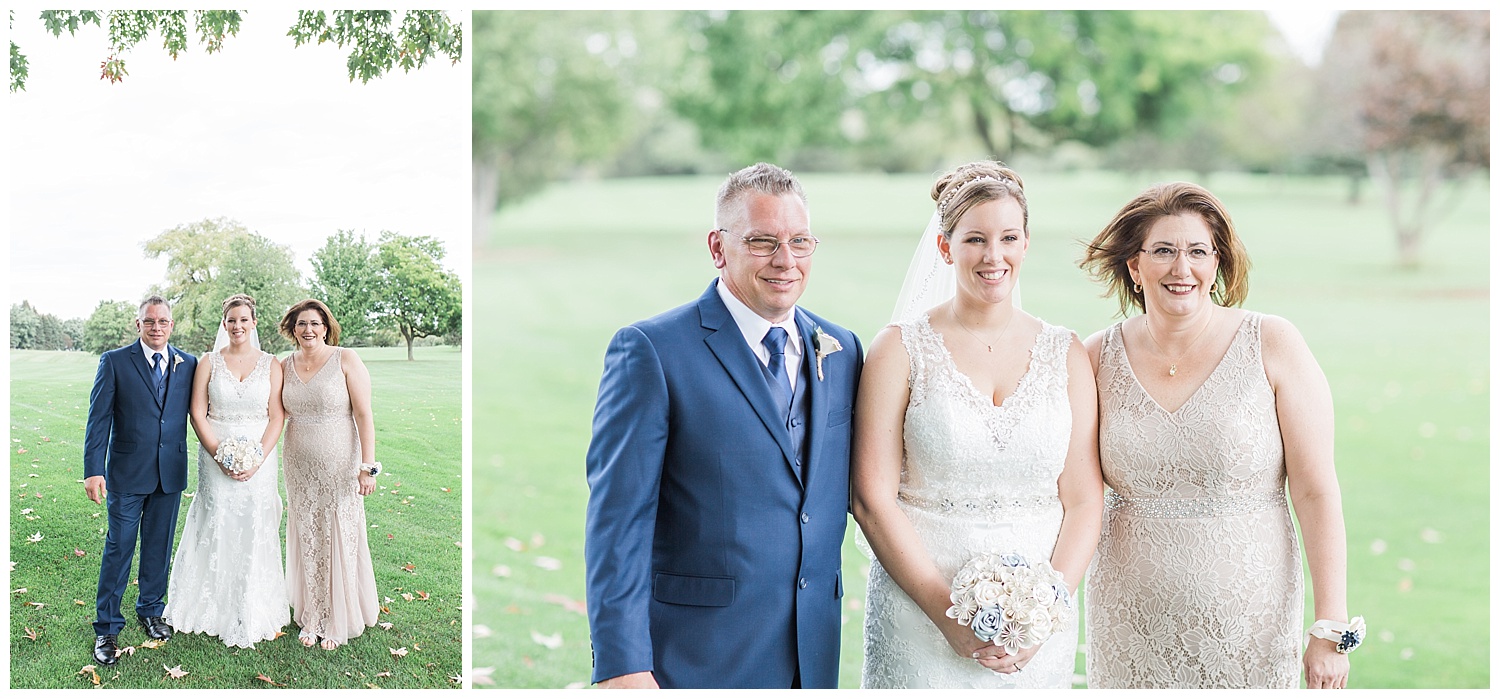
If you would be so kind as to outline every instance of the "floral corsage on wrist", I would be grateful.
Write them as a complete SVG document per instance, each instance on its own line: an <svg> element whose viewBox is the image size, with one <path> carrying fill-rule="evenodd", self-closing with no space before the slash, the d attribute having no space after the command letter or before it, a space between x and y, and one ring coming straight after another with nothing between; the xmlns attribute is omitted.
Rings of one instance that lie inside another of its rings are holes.
<svg viewBox="0 0 1500 699"><path fill-rule="evenodd" d="M1362 642L1366 634L1366 626L1362 617L1356 615L1348 623L1326 620L1319 620L1310 628L1308 633L1315 637L1330 641L1336 644L1335 650L1341 654L1348 654L1358 647Z"/></svg>
<svg viewBox="0 0 1500 699"><path fill-rule="evenodd" d="M843 349L838 340L826 332L819 326L815 326L813 340L816 359L817 375L820 382L824 379L823 366L824 358Z"/></svg>
<svg viewBox="0 0 1500 699"><path fill-rule="evenodd" d="M362 463L360 467L361 473L372 477L378 476L383 470L381 463L377 461L372 463Z"/></svg>

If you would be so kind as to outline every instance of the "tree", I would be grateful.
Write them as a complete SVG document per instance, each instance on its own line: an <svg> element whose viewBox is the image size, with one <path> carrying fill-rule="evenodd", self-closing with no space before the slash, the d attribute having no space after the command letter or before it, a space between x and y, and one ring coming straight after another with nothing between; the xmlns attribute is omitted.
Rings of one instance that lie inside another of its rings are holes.
<svg viewBox="0 0 1500 699"><path fill-rule="evenodd" d="M138 306L125 301L101 301L83 325L82 340L77 346L80 350L98 354L126 345L139 337L134 322L138 313Z"/></svg>
<svg viewBox="0 0 1500 699"><path fill-rule="evenodd" d="M341 230L328 238L324 246L312 254L311 262L314 273L309 286L312 296L325 302L339 321L341 328L341 344L358 346L369 342L374 331L377 288L380 282L380 269L375 246L351 231Z"/></svg>
<svg viewBox="0 0 1500 699"><path fill-rule="evenodd" d="M248 294L256 299L262 347L271 352L281 351L291 346L274 330L282 312L305 295L288 246L279 245L229 219L217 218L183 225L167 230L144 244L146 256L153 259L163 256L167 258L166 284L157 290L172 303L175 324L173 342L195 353L211 349L221 320L223 300L234 293Z"/></svg>
<svg viewBox="0 0 1500 699"><path fill-rule="evenodd" d="M1370 175L1384 197L1396 235L1398 263L1410 267L1420 264L1422 239L1441 209L1435 196L1444 182L1456 185L1468 174L1489 165L1489 13L1485 11L1424 11L1396 12L1352 11L1341 14L1331 38L1321 78L1328 92L1343 99L1320 104L1343 122L1354 126Z"/></svg>
<svg viewBox="0 0 1500 699"><path fill-rule="evenodd" d="M65 349L72 350L80 350L84 337L85 321L81 318L71 318L62 322L62 330L65 337L66 343Z"/></svg>
<svg viewBox="0 0 1500 699"><path fill-rule="evenodd" d="M462 59L462 25L452 23L445 12L434 10L406 10L398 26L393 26L397 11L298 11L298 18L287 33L297 47L307 43L335 42L340 48L351 47L346 64L351 82L358 76L362 83L383 75L398 65L406 72L420 67L437 54L445 54L455 63ZM128 75L124 54L154 33L160 36L163 48L175 59L188 48L190 34L196 35L206 54L222 50L226 39L238 33L244 12L236 10L113 10L106 12L87 10L48 10L39 15L47 31L57 38L66 30L73 37L81 27L91 24L108 28L109 52L101 63L101 78L118 83ZM13 40L10 45L11 75L10 92L24 90L30 64Z"/></svg>
<svg viewBox="0 0 1500 699"><path fill-rule="evenodd" d="M64 329L64 323L54 315L41 313L31 306L28 301L24 301L11 307L11 334L10 345L12 349L49 350L62 350L70 348L71 343Z"/></svg>
<svg viewBox="0 0 1500 699"><path fill-rule="evenodd" d="M376 307L382 324L397 330L406 342L409 361L414 359L412 345L414 339L451 332L462 321L462 289L458 277L439 264L446 253L441 242L429 236L409 236L382 231L377 253L381 274Z"/></svg>
<svg viewBox="0 0 1500 699"><path fill-rule="evenodd" d="M645 12L476 12L473 16L476 53L472 70L473 239L480 242L488 236L490 220L498 206L536 192L552 180L582 164L602 161L620 150L636 130L632 68L644 52L661 49L637 37L642 23L665 20Z"/></svg>

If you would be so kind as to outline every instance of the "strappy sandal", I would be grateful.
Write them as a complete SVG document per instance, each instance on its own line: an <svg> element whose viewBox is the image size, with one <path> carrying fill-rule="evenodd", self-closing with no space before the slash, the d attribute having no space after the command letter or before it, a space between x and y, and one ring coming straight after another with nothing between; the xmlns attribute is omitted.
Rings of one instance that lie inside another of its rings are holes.
<svg viewBox="0 0 1500 699"><path fill-rule="evenodd" d="M341 644L339 642L328 638L322 638L320 644L321 648L327 651L336 650Z"/></svg>
<svg viewBox="0 0 1500 699"><path fill-rule="evenodd" d="M318 643L318 638L316 634L307 629L303 629L299 634L298 639L304 647L310 648Z"/></svg>

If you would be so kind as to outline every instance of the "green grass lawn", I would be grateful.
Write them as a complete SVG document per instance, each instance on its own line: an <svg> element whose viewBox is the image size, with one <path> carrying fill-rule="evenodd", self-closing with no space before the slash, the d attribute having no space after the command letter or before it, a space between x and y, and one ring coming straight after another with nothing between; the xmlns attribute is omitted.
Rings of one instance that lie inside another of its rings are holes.
<svg viewBox="0 0 1500 699"><path fill-rule="evenodd" d="M1349 609L1368 620L1371 638L1352 658L1351 688L1489 687L1489 182L1475 182L1434 221L1424 267L1414 272L1395 267L1394 237L1380 201L1346 204L1344 181L1222 174L1206 183L1227 205L1254 261L1248 308L1288 317L1302 332L1328 375L1336 403L1337 457L1349 543ZM474 365L474 658L476 686L558 687L587 682L591 665L583 579L584 456L605 346L616 328L697 298L715 274L704 245L719 177L569 182L499 214L489 241L476 241ZM887 322L910 255L931 212L929 176L810 175L803 178L819 248L804 306L846 326L867 341ZM1082 247L1124 202L1156 180L1107 173L1027 174L1033 240L1021 279L1026 310L1085 336L1114 322L1115 304L1075 266ZM846 612L840 686L858 687L862 652L862 606L868 563L851 543L845 547Z"/></svg>
<svg viewBox="0 0 1500 699"><path fill-rule="evenodd" d="M289 687L304 688L457 687L462 670L462 521L460 352L452 347L419 347L416 362L406 362L403 348L359 348L372 377L378 457L386 467L377 491L365 500L374 571L383 609L379 619L391 627L374 627L333 652L301 647L295 624L286 626L286 635L248 649L232 649L203 634L179 634L157 649L139 646L146 638L133 617L135 585L128 587L122 607L128 620L119 642L135 649L115 666L97 670L99 683L107 687L154 688ZM82 490L82 448L89 393L99 358L89 353L10 351L11 399L10 549L12 562L10 641L11 683L16 688L87 688L94 682L90 673L78 674L91 660L96 585L107 512L87 499ZM188 494L196 491L196 459L190 459ZM165 668L179 668L189 674L170 679ZM191 498L183 497L178 534ZM198 450L190 428L190 456Z"/></svg>

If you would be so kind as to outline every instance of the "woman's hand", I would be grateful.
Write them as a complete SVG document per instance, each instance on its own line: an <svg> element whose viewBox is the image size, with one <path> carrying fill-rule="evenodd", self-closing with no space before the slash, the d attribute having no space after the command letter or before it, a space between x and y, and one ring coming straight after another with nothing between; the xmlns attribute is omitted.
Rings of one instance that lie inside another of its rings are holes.
<svg viewBox="0 0 1500 699"><path fill-rule="evenodd" d="M1004 650L978 638L969 627L959 624L956 620L946 617L936 624L955 653L965 659L974 660L984 657L991 656L996 653L1003 654Z"/></svg>
<svg viewBox="0 0 1500 699"><path fill-rule="evenodd" d="M1310 638L1303 657L1304 677L1308 689L1342 689L1346 688L1350 665L1347 655L1338 653L1334 642L1319 638Z"/></svg>
<svg viewBox="0 0 1500 699"><path fill-rule="evenodd" d="M358 475L358 493L362 496L366 496L372 493L376 490L376 478L362 471Z"/></svg>
<svg viewBox="0 0 1500 699"><path fill-rule="evenodd" d="M1010 674L1022 670L1041 648L1041 643L1028 648L1024 648L1013 654L1009 654L1003 647L992 645L980 653L977 659L979 664L999 674Z"/></svg>
<svg viewBox="0 0 1500 699"><path fill-rule="evenodd" d="M241 482L248 481L251 477L257 473L263 464L263 460L262 462L251 468L236 474L231 474L231 477Z"/></svg>

